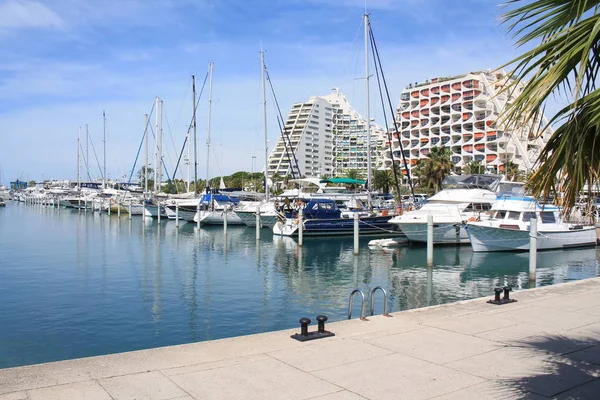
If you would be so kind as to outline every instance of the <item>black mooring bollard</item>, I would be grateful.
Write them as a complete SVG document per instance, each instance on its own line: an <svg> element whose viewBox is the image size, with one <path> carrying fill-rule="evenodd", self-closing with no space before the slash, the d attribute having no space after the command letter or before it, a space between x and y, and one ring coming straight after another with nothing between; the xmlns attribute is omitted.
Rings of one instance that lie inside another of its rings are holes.
<svg viewBox="0 0 600 400"><path fill-rule="evenodd" d="M504 295L503 300L505 301L509 301L510 299L510 298L509 294L512 289L512 288L508 286L504 286L506 287L503 287Z"/></svg>
<svg viewBox="0 0 600 400"><path fill-rule="evenodd" d="M500 296L503 290L502 288L495 288L494 290L495 296L494 300L495 302L499 302L501 301Z"/></svg>
<svg viewBox="0 0 600 400"><path fill-rule="evenodd" d="M328 319L328 317L324 315L318 315L316 318L318 322L318 332L320 333L324 333L325 331L325 323Z"/></svg>
<svg viewBox="0 0 600 400"><path fill-rule="evenodd" d="M302 317L299 321L299 322L301 325L301 335L304 336L308 336L308 326L311 322L311 320L310 319L306 317Z"/></svg>

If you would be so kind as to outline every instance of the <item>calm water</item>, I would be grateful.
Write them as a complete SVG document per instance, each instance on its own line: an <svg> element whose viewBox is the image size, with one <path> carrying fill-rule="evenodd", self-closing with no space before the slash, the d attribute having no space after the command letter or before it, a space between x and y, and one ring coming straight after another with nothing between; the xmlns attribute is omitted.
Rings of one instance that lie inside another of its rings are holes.
<svg viewBox="0 0 600 400"><path fill-rule="evenodd" d="M352 256L352 237L340 239L307 239L302 250L293 239L274 237L265 229L257 248L254 229L230 226L225 238L221 227L195 229L195 224L183 224L177 229L174 221L157 222L143 219L111 216L9 203L0 213L0 368L235 336L296 327L299 317L326 314L333 321L346 319L349 292L357 287L366 292L379 284L389 291L391 311L395 311L491 295L496 284L509 284L517 288L527 288L528 259L526 254L473 254L468 246L435 248L436 267L427 273L425 247L370 251L363 240L360 257ZM538 254L538 285L546 285L600 275L600 250L589 248L576 250L545 252ZM381 313L382 301L378 293L376 313ZM354 308L354 317L359 314L359 304Z"/></svg>

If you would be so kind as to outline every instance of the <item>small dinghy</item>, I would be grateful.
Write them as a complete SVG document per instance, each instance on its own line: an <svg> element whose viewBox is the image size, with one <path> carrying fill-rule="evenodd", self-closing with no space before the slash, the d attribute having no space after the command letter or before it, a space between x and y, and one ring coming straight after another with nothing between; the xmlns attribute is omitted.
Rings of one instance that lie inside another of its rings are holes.
<svg viewBox="0 0 600 400"><path fill-rule="evenodd" d="M409 243L408 239L404 237L397 237L395 238L391 238L372 240L368 243L368 246L374 248L385 248L400 247Z"/></svg>

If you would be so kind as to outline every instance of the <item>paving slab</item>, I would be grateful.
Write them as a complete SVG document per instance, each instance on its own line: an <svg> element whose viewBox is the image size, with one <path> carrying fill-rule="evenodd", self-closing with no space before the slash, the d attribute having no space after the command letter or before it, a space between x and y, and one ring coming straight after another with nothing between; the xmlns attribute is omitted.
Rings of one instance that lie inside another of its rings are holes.
<svg viewBox="0 0 600 400"><path fill-rule="evenodd" d="M349 364L329 369L317 371L314 374L322 379L348 389L353 392L370 399L390 400L409 399L413 400L426 399L455 391L485 381L478 377L401 354L393 354L357 363Z"/></svg>
<svg viewBox="0 0 600 400"><path fill-rule="evenodd" d="M573 360L566 357L549 355L542 352L532 352L530 348L508 347L447 364L451 368L490 380L500 381L505 385L549 397L553 396L593 380L600 377L600 367L580 361Z"/></svg>
<svg viewBox="0 0 600 400"><path fill-rule="evenodd" d="M438 364L444 364L476 355L489 352L497 349L503 345L475 337L461 334L436 328L428 328L419 330L407 332L368 341L372 344L423 360Z"/></svg>
<svg viewBox="0 0 600 400"><path fill-rule="evenodd" d="M29 398L26 392L15 392L7 394L1 395L0 396L0 400L26 400Z"/></svg>
<svg viewBox="0 0 600 400"><path fill-rule="evenodd" d="M595 345L595 346L587 348L583 350L578 351L568 354L567 357L578 360L584 361L588 363L595 364L600 366L600 345ZM600 342L600 337L599 340Z"/></svg>
<svg viewBox="0 0 600 400"><path fill-rule="evenodd" d="M197 399L283 399L306 399L339 391L341 388L292 367L280 361L273 359L269 359L228 367L172 376L171 379L193 397Z"/></svg>
<svg viewBox="0 0 600 400"><path fill-rule="evenodd" d="M367 343L348 338L332 342L331 340L323 339L318 342L311 345L308 342L302 343L297 348L277 351L268 353L268 355L294 367L304 371L315 371L366 360L373 358L391 354L392 351Z"/></svg>
<svg viewBox="0 0 600 400"><path fill-rule="evenodd" d="M159 372L155 371L145 373L125 375L111 378L105 378L98 381L102 386L114 399L149 400L167 400L185 396L188 394Z"/></svg>
<svg viewBox="0 0 600 400"><path fill-rule="evenodd" d="M326 395L313 398L310 400L369 400L364 397L358 395L354 393L350 392L346 390L341 390L341 391Z"/></svg>
<svg viewBox="0 0 600 400"><path fill-rule="evenodd" d="M567 400L598 399L600 396L600 379L596 379L596 380L567 391L558 395L555 399L558 400Z"/></svg>
<svg viewBox="0 0 600 400"><path fill-rule="evenodd" d="M32 400L61 400L68 399L91 400L114 400L102 387L101 385L94 381L87 381L85 382L80 382L37 389L29 391L29 398Z"/></svg>
<svg viewBox="0 0 600 400"><path fill-rule="evenodd" d="M498 382L494 382L486 381L486 382L478 384L444 395L432 398L432 400L518 400L524 399L531 400L548 400L548 397L521 390L519 388L506 386Z"/></svg>

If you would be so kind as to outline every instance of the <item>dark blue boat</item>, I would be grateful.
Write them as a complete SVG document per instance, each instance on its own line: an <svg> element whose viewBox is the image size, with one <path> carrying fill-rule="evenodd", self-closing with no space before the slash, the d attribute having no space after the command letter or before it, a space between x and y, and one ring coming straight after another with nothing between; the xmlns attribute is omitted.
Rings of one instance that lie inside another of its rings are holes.
<svg viewBox="0 0 600 400"><path fill-rule="evenodd" d="M359 234L362 236L367 235L374 236L378 235L382 236L399 235L403 234L394 225L389 223L391 216L376 215L368 211L356 210L341 211L334 200L324 198L320 199L314 198L307 203L302 204L303 214L303 228L305 236L318 236L351 235L354 233L354 214L359 212ZM298 211L295 211L282 221L278 221L273 229L273 233L277 235L292 236L298 235L299 227Z"/></svg>

